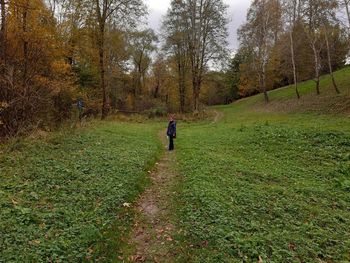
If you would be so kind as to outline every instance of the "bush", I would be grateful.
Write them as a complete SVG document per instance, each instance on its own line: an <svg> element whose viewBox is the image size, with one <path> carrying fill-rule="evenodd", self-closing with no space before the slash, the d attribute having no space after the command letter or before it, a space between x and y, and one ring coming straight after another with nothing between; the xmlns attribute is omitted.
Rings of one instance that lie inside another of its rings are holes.
<svg viewBox="0 0 350 263"><path fill-rule="evenodd" d="M164 107L158 106L160 107L156 107L145 112L147 113L149 118L162 117L166 116L168 113L165 107Z"/></svg>

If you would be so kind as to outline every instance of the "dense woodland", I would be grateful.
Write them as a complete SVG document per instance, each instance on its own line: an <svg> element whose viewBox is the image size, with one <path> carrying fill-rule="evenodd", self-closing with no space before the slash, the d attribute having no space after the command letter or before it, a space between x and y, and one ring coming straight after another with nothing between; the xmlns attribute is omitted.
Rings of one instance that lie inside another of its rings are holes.
<svg viewBox="0 0 350 263"><path fill-rule="evenodd" d="M99 116L103 119L116 111L143 112L153 115L163 115L169 112L198 112L204 105L225 104L240 98L261 92L265 93L265 101L269 101L267 91L290 84L295 84L296 97L300 97L297 82L309 79L315 79L315 94L319 94L319 79L322 74L331 73L345 65L349 49L350 20L348 0L253 0L247 15L247 21L239 30L240 48L235 51L228 49L228 8L222 1L206 0L173 0L165 17L159 34L146 26L147 16L147 5L141 0L0 0L1 14L0 45L0 137L22 134L35 128L50 129L79 116ZM84 105L82 112L78 113L77 101L83 101ZM338 92L336 79L333 78L334 92Z"/></svg>

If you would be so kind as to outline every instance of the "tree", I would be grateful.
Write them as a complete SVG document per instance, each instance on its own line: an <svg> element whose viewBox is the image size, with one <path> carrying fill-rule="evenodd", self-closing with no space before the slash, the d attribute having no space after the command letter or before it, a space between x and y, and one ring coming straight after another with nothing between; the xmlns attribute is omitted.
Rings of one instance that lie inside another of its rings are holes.
<svg viewBox="0 0 350 263"><path fill-rule="evenodd" d="M167 41L171 51L178 65L179 84L181 107L183 111L185 88L184 84L186 67L188 62L190 70L192 82L193 100L193 111L199 111L199 97L204 74L208 69L209 63L218 61L226 56L227 38L228 34L227 29L228 20L226 16L228 6L224 4L222 0L173 0L164 23L164 29Z"/></svg>
<svg viewBox="0 0 350 263"><path fill-rule="evenodd" d="M294 37L296 26L299 21L300 15L298 11L300 11L300 4L301 6L300 0L284 0L283 3L283 10L288 27L287 30L289 34L290 44L291 56L291 60L293 68L293 76L295 91L298 99L300 99L300 94L298 90L298 83L296 63L296 57L295 53L296 51L295 46L295 42Z"/></svg>
<svg viewBox="0 0 350 263"><path fill-rule="evenodd" d="M314 80L316 84L316 92L318 96L320 93L320 77L321 63L321 59L320 55L323 47L323 43L322 38L320 33L322 24L321 15L322 11L321 2L324 0L306 0L305 3L305 17L306 21L303 23L309 42L309 44L313 52L314 58L314 70L315 74L314 76Z"/></svg>
<svg viewBox="0 0 350 263"><path fill-rule="evenodd" d="M103 104L102 105L102 119L104 119L108 114L110 106L109 103L108 93L105 80L105 73L106 69L105 60L105 43L107 24L109 21L113 21L113 23L120 23L121 20L124 23L133 23L145 13L144 5L141 0L94 0L94 13L97 25L97 42L99 58L100 86L102 93Z"/></svg>
<svg viewBox="0 0 350 263"><path fill-rule="evenodd" d="M134 92L134 96L141 94L144 88L145 76L148 69L151 63L151 53L156 50L156 43L158 39L156 35L152 29L149 29L141 31L137 31L130 33L130 52L132 61L134 68L135 87Z"/></svg>
<svg viewBox="0 0 350 263"><path fill-rule="evenodd" d="M340 92L338 88L334 77L332 63L332 57L329 36L332 35L336 27L334 25L338 23L336 16L336 11L338 7L338 3L334 0L335 1L328 1L323 3L324 7L323 9L324 11L322 19L323 29L324 36L325 40L327 55L327 60L328 64L329 72L331 76L333 87L337 94L341 93Z"/></svg>
<svg viewBox="0 0 350 263"><path fill-rule="evenodd" d="M5 59L6 49L6 22L7 24L6 15L6 4L5 0L0 0L1 15L1 19L0 36L0 44L1 48L0 55L0 59L3 60Z"/></svg>
<svg viewBox="0 0 350 263"><path fill-rule="evenodd" d="M204 73L207 69L211 61L217 61L226 56L227 38L228 34L227 29L228 20L226 16L227 10L228 7L224 4L222 0L187 0L185 3L186 13L189 16L185 20L188 29L187 33L188 45L188 52L190 63L192 81L193 95L193 107L194 111L199 111L199 97Z"/></svg>
<svg viewBox="0 0 350 263"><path fill-rule="evenodd" d="M1 25L6 25L6 65L2 63L4 67L3 73L0 77L1 84L0 95L1 108L0 110L2 126L0 130L0 136L14 135L27 130L36 125L44 123L47 124L52 120L58 121L69 117L71 101L62 94L70 94L73 87L71 80L71 68L64 60L62 46L56 30L56 24L51 13L41 0L14 0L6 3L6 23Z"/></svg>
<svg viewBox="0 0 350 263"><path fill-rule="evenodd" d="M231 91L230 92L230 96L231 96L230 100L234 100L239 98L239 89L241 77L241 65L247 61L247 55L244 50L245 49L239 49L231 60L229 66L229 67L226 73L227 77L227 81Z"/></svg>
<svg viewBox="0 0 350 263"><path fill-rule="evenodd" d="M165 19L163 23L162 29L165 41L164 49L171 54L172 59L176 62L176 66L178 87L180 112L182 113L185 111L186 99L186 79L188 74L189 66L188 41L187 32L188 28L186 23L184 22L187 18L185 2L181 0L175 0L171 2L171 8L169 9Z"/></svg>
<svg viewBox="0 0 350 263"><path fill-rule="evenodd" d="M247 16L247 22L240 28L238 33L241 43L241 47L249 51L250 55L250 66L257 75L259 88L264 94L265 102L268 103L269 99L267 92L266 80L267 76L266 73L271 51L278 39L281 26L281 7L278 0L255 0L250 7Z"/></svg>
<svg viewBox="0 0 350 263"><path fill-rule="evenodd" d="M314 66L315 74L316 92L318 96L320 93L320 72L322 68L322 62L321 53L326 45L327 59L330 74L331 73L334 89L339 92L336 85L333 74L333 71L331 63L331 56L330 49L329 36L331 27L329 26L331 22L335 18L337 6L337 0L306 0L304 4L304 27L308 37L309 43L314 55Z"/></svg>
<svg viewBox="0 0 350 263"><path fill-rule="evenodd" d="M350 37L350 0L338 0L340 5L344 7L345 9L346 14L348 22L348 25L347 30Z"/></svg>
<svg viewBox="0 0 350 263"><path fill-rule="evenodd" d="M153 64L152 69L152 73L154 81L153 88L151 92L152 97L156 99L158 99L161 95L164 88L165 90L169 77L169 71L168 66L169 68L167 61L164 60L162 55L158 54L157 58Z"/></svg>
<svg viewBox="0 0 350 263"><path fill-rule="evenodd" d="M333 87L338 95L340 92L338 88L334 77L332 65L331 53L330 49L329 34L329 26L325 25L324 28L324 33L326 45L327 54L327 58L328 62L329 72L331 76Z"/></svg>

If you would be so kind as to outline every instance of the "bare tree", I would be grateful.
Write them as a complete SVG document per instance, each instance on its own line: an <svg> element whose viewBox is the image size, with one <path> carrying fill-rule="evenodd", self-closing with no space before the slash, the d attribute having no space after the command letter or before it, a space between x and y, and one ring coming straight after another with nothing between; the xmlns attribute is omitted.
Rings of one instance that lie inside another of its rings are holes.
<svg viewBox="0 0 350 263"><path fill-rule="evenodd" d="M296 54L294 36L295 29L297 21L298 21L299 15L298 11L300 10L300 0L284 0L283 5L283 9L285 17L285 19L288 25L287 31L288 31L290 41L291 59L292 64L293 68L293 74L294 86L296 94L298 99L300 99L300 94L298 88L297 68L296 63Z"/></svg>
<svg viewBox="0 0 350 263"><path fill-rule="evenodd" d="M163 23L162 29L165 40L165 44L164 48L170 55L176 64L177 77L178 81L178 86L180 106L179 110L183 113L185 111L186 99L186 79L188 75L189 65L188 44L187 29L188 31L186 20L187 19L186 6L184 2L180 0L175 0L171 2L171 6Z"/></svg>
<svg viewBox="0 0 350 263"><path fill-rule="evenodd" d="M326 41L327 56L329 71L329 72L331 76L333 87L338 95L340 92L338 88L334 77L332 65L331 55L329 39L329 32L327 26L325 26L324 29L325 43Z"/></svg>
<svg viewBox="0 0 350 263"><path fill-rule="evenodd" d="M329 71L332 81L333 87L336 93L339 94L340 92L337 86L333 72L332 61L331 47L330 46L329 36L333 34L335 27L334 25L338 23L338 19L336 17L336 11L338 7L338 5L337 1L333 0L327 0L329 1L323 3L324 6L323 11L323 15L322 19L323 25L323 31L325 39L327 54L327 58Z"/></svg>
<svg viewBox="0 0 350 263"><path fill-rule="evenodd" d="M303 23L310 47L312 50L314 58L314 70L315 74L314 76L314 80L316 84L316 92L318 96L320 93L320 81L321 59L320 54L323 47L323 43L320 31L322 26L321 15L321 0L306 0L304 4L304 14L303 18L307 20Z"/></svg>
<svg viewBox="0 0 350 263"><path fill-rule="evenodd" d="M348 31L350 35L350 0L339 0L340 5L341 5L345 8L346 16L347 14L348 26Z"/></svg>
<svg viewBox="0 0 350 263"><path fill-rule="evenodd" d="M304 19L307 20L303 23L304 25L305 31L309 41L310 46L313 52L314 58L315 81L316 85L316 92L318 96L320 93L320 72L322 67L321 62L321 53L325 45L326 45L329 70L331 74L333 82L334 89L339 92L334 79L331 61L331 57L329 39L329 24L333 18L335 20L335 11L337 7L337 3L336 0L306 0L304 4Z"/></svg>
<svg viewBox="0 0 350 263"><path fill-rule="evenodd" d="M193 111L199 111L199 97L204 74L208 67L210 62L214 62L220 60L226 55L227 39L227 26L228 22L227 15L227 7L222 0L173 0L164 25L166 33L168 45L172 47L172 51L178 67L180 102L180 110L183 111L185 99L185 81L187 62L189 66L192 80L193 102Z"/></svg>
<svg viewBox="0 0 350 263"><path fill-rule="evenodd" d="M219 60L224 57L227 45L227 26L228 22L227 15L227 7L222 0L185 0L188 17L185 21L187 22L188 52L190 61L193 93L193 107L194 111L199 111L199 97L204 73L211 61Z"/></svg>

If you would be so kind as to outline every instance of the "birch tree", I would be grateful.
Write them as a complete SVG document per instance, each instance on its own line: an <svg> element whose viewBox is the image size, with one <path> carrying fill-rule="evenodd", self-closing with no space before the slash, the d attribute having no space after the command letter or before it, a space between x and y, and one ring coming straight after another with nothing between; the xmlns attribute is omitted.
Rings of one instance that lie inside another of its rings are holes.
<svg viewBox="0 0 350 263"><path fill-rule="evenodd" d="M320 77L321 63L321 59L320 55L323 47L323 43L321 33L321 27L320 4L322 0L306 0L304 6L304 19L307 20L303 23L310 47L313 53L314 59L314 79L315 83L316 93L318 96L320 93Z"/></svg>
<svg viewBox="0 0 350 263"><path fill-rule="evenodd" d="M338 0L341 7L342 5L345 9L346 14L347 18L348 26L347 30L349 35L350 35L350 0Z"/></svg>
<svg viewBox="0 0 350 263"><path fill-rule="evenodd" d="M295 39L294 35L296 26L299 19L300 13L298 12L300 9L300 0L284 0L283 3L283 8L285 19L287 23L287 31L289 35L290 45L291 55L291 59L293 70L293 74L294 86L297 98L300 99L300 94L298 88L297 68L296 61Z"/></svg>
<svg viewBox="0 0 350 263"><path fill-rule="evenodd" d="M339 94L340 92L337 86L333 72L332 61L331 45L330 40L330 36L332 36L339 22L336 16L336 13L338 8L338 4L336 0L330 0L322 2L322 21L323 31L326 47L327 54L327 58L329 73L331 77L333 87L336 93Z"/></svg>
<svg viewBox="0 0 350 263"><path fill-rule="evenodd" d="M240 29L238 33L241 42L241 46L250 51L250 59L251 57L250 65L253 71L257 73L259 89L264 95L265 102L268 103L269 101L266 84L267 72L267 67L272 49L275 44L278 37L278 29L281 24L281 10L279 1L273 0L254 0L247 14L247 22Z"/></svg>

